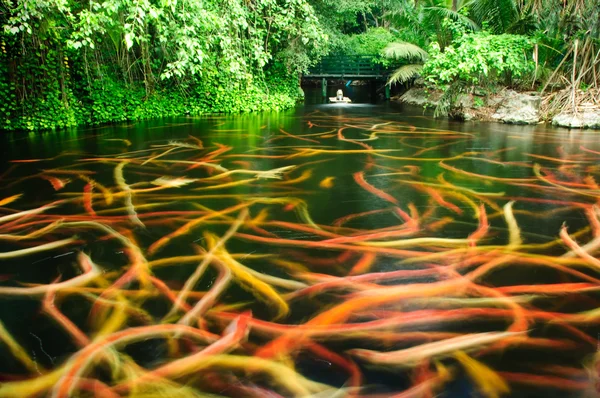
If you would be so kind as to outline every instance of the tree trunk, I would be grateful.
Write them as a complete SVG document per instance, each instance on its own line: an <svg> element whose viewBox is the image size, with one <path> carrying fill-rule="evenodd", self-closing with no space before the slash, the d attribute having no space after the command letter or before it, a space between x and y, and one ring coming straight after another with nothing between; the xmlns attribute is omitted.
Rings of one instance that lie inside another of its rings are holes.
<svg viewBox="0 0 600 398"><path fill-rule="evenodd" d="M141 53L143 65L143 69L144 81L146 92L146 97L150 96L154 90L155 81L150 61L150 54L149 47L150 37L149 39L147 25L145 30L146 36L141 43Z"/></svg>

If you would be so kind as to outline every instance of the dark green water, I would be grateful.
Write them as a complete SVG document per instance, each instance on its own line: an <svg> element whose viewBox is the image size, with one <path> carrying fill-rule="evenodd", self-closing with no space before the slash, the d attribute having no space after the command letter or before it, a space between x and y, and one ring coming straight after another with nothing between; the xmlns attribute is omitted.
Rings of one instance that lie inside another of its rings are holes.
<svg viewBox="0 0 600 398"><path fill-rule="evenodd" d="M0 223L0 234L24 235L54 223L89 220L105 224L135 240L149 261L197 254L206 247L205 231L223 236L239 212L213 218L174 238L156 253L147 252L151 245L206 212L223 210L247 202L251 217L263 215L270 224L259 225L269 238L316 242L327 239L310 232L286 227L285 222L345 236L401 226L405 221L390 209L397 207L421 220L418 231L408 237L372 239L378 242L422 237L464 239L478 228L477 208L483 203L491 227L479 243L492 258L507 247L511 235L502 208L511 200L523 247L516 248L517 257L476 282L491 288L566 284L558 293L538 292L506 293L523 296L525 310L571 315L599 308L598 286L589 281L599 277L598 268L582 259L563 266L580 272L580 276L550 266L520 263L519 256L541 255L547 263L569 251L558 236L563 222L581 245L593 239L593 212L600 199L595 182L600 182L600 133L538 126L516 126L436 120L395 104L312 104L289 111L270 114L176 118L68 131L28 134L3 134L0 138L0 200L22 193L22 197L0 208L0 217L61 201L54 209ZM595 353L600 317L594 314L587 319L567 322L576 332L544 318L530 319L527 335L546 340L538 345L514 344L485 353L480 347L466 351L496 371L540 376L542 381L527 383L507 378L511 391L504 396L529 397L579 397L594 389L584 369ZM77 252L85 252L104 270L109 285L131 267L122 243L95 228L65 226L28 240L0 239L0 254L72 237L77 241L61 248L0 260L3 287L26 287L75 277ZM47 369L60 368L79 349L65 330L41 310L42 295L28 297L2 293L0 288L0 321L36 364L40 374L31 373L4 345L0 345L0 377L5 381L39 376ZM353 250L258 242L235 235L225 246L245 266L266 275L312 284L308 273L344 277L362 256ZM428 323L424 311L421 323L385 327L388 336L344 334L316 340L344 358L353 358L349 350L360 348L389 352L429 342L428 338L408 342L390 335L406 332L476 333L507 330L511 317L478 316ZM419 364L435 371L436 360L452 369L453 377L434 390L446 397L484 396L450 353L416 364L374 366L354 357L363 377L363 395L395 396L411 386ZM432 309L460 311L466 304L457 304L446 297L476 298L479 294L459 290L430 302L431 296L402 299L356 311L347 321L355 323L384 319L392 313ZM301 324L332 307L352 298L352 287L327 290L289 300L289 313L275 323ZM56 306L91 339L99 329L91 314L93 299L107 286L97 281L85 285L99 289L61 294ZM349 377L342 368L303 349L301 344L293 349L296 371L306 377L340 389ZM465 251L421 262L409 255L379 253L366 273L453 266L478 253ZM235 278L217 301L221 304L245 303L233 312L250 309L254 318L271 322L276 311L270 298L261 297ZM167 363L169 356L163 339L154 339L118 348L146 368ZM120 329L161 323L171 304L163 295L157 294L130 303L142 309L149 318L139 320L130 315ZM223 179L208 179L219 174L208 167L188 167L224 145L230 149L207 160L228 170L270 170L294 165L277 180L239 173ZM173 289L179 289L198 265L197 261L152 268L153 274ZM94 218L86 210L81 199L87 183L82 173L116 194L113 204L107 204L96 186L93 193ZM135 193L131 199L144 226L133 223L115 176L115 167L124 160L123 177ZM240 383L271 387L284 396L294 396L266 378L220 369L225 379L233 374ZM234 352L248 356L271 339L251 329L247 344ZM384 286L434 282L445 278L433 275L422 277L402 277L377 282ZM184 186L146 192L136 191L158 186L151 182L161 177L191 179ZM412 244L405 248L400 242L396 248L431 253L451 250L443 244ZM84 375L115 385L106 366L89 366ZM210 266L193 290L206 291L216 283L217 272ZM238 390L211 389L211 382L192 380L189 385L225 396L242 396ZM368 184L392 197L393 203L358 185L355 174L361 172ZM578 386L561 388L543 381L543 376L573 381ZM225 322L207 315L210 331L221 334ZM67 185L56 190L47 177L59 178ZM350 220L337 230L343 216L371 212ZM121 289L145 289L136 279ZM161 156L174 142L188 144ZM294 290L276 286L274 290L284 297ZM239 232L260 237L248 224ZM282 266L285 261L302 266L302 270ZM479 264L458 269L463 276ZM264 201L256 198L280 198L280 203ZM201 140L205 149L190 148L199 143L191 137ZM545 180L533 172L537 163ZM306 94L314 103L317 91ZM451 248L467 248L465 242ZM491 308L507 308L501 303Z"/></svg>

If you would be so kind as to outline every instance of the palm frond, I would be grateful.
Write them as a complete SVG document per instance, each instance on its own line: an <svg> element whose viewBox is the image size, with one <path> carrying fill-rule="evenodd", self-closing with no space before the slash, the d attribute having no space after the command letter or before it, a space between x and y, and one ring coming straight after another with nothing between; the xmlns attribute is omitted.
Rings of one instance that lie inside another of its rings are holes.
<svg viewBox="0 0 600 398"><path fill-rule="evenodd" d="M495 33L505 33L510 25L519 18L519 11L515 0L473 0L470 4L470 10L473 17L479 24L487 23L491 31Z"/></svg>
<svg viewBox="0 0 600 398"><path fill-rule="evenodd" d="M457 21L462 23L469 28L475 31L480 30L480 28L478 24L470 18L456 11L442 7L433 6L424 8L429 12L434 13L438 15L438 17L451 19L452 20Z"/></svg>
<svg viewBox="0 0 600 398"><path fill-rule="evenodd" d="M417 76L424 66L420 64L409 64L400 67L394 71L388 80L387 84L389 85L397 83L403 83Z"/></svg>
<svg viewBox="0 0 600 398"><path fill-rule="evenodd" d="M537 22L533 15L524 14L510 23L506 30L507 33L525 35L530 34L535 31Z"/></svg>
<svg viewBox="0 0 600 398"><path fill-rule="evenodd" d="M388 58L401 59L406 59L417 60L423 62L427 59L428 53L424 50L418 46L411 43L405 42L394 42L389 44L384 48L383 52L384 56Z"/></svg>

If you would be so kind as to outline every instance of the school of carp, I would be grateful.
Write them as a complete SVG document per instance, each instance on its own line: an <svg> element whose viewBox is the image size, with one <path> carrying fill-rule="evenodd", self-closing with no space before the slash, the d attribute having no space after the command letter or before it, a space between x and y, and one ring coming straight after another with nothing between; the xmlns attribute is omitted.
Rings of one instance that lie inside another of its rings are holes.
<svg viewBox="0 0 600 398"><path fill-rule="evenodd" d="M0 171L0 301L5 309L26 302L36 315L30 319L30 333L0 316L0 349L5 362L0 373L0 397L396 397L469 396L451 392L462 379L477 396L596 397L600 388L600 153L596 144L600 135L576 138L539 132L553 153L522 152L519 148L469 148L476 133L421 127L376 116L348 117L317 111L304 116L302 132L266 127L255 146L242 148L224 144L223 136L245 133L223 130L217 138L202 130L185 138L137 145L124 138L102 138L112 150L101 154L65 152L53 158L11 159L7 168ZM322 203L329 211L319 211L318 198L325 193L334 202L346 196L362 200L362 205ZM465 152L451 151L461 144Z"/></svg>

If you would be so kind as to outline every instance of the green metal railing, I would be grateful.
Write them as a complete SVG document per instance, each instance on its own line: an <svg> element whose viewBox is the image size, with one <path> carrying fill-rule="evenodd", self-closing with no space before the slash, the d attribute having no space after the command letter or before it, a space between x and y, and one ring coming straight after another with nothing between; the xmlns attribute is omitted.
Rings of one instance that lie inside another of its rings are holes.
<svg viewBox="0 0 600 398"><path fill-rule="evenodd" d="M396 65L384 66L377 62L374 62L376 55L358 55L354 56L331 56L323 57L319 63L310 69L308 73L303 76L307 78L375 78L373 79L385 78L395 69L400 65Z"/></svg>

